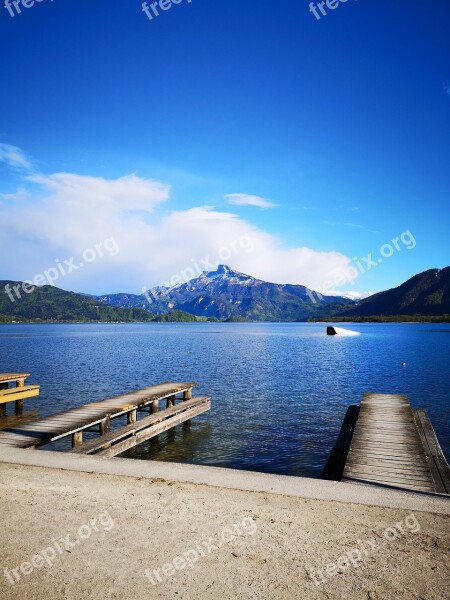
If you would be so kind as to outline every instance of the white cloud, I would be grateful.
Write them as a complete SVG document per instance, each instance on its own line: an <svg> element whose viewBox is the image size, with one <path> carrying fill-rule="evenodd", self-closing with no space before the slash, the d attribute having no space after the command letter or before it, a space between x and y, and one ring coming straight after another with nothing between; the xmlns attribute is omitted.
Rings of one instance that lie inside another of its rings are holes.
<svg viewBox="0 0 450 600"><path fill-rule="evenodd" d="M7 194L0 194L1 197L6 200L11 201L19 201L27 199L29 196L29 194L27 190L23 188L19 188L15 193Z"/></svg>
<svg viewBox="0 0 450 600"><path fill-rule="evenodd" d="M17 169L30 171L33 168L31 163L26 157L20 148L8 144L0 143L0 163L4 163L8 166Z"/></svg>
<svg viewBox="0 0 450 600"><path fill-rule="evenodd" d="M336 272L345 270L352 261L339 252L318 252L305 246L287 247L275 236L253 225L237 215L208 206L198 206L185 210L166 212L171 187L160 182L131 175L113 179L83 176L70 173L57 173L49 175L34 175L27 178L33 183L29 199L0 207L3 230L0 236L0 265L5 277L13 279L28 279L54 265L56 259L63 260L74 256L77 262L84 251L113 236L120 250L116 256L105 256L59 280L56 285L64 288L93 293L126 291L139 293L144 286L154 286L187 268L207 260L211 263L225 263L238 270L272 282L301 284L317 289ZM15 247L14 261L11 261L10 250Z"/></svg>
<svg viewBox="0 0 450 600"><path fill-rule="evenodd" d="M277 206L276 204L268 200L258 196L239 193L232 194L228 194L224 196L228 201L230 205L241 206L252 206L264 209L273 208Z"/></svg>
<svg viewBox="0 0 450 600"><path fill-rule="evenodd" d="M446 94L450 97L450 82L444 82L443 84L443 88Z"/></svg>
<svg viewBox="0 0 450 600"><path fill-rule="evenodd" d="M337 289L326 293L328 295L339 296L353 300L361 300L368 297L373 295L376 292L368 291L364 292L360 292L352 290L341 290Z"/></svg>

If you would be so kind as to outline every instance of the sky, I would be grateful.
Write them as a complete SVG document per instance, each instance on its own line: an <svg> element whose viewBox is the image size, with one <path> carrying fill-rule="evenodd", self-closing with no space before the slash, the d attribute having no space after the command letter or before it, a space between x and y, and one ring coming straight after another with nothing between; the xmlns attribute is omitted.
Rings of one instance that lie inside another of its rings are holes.
<svg viewBox="0 0 450 600"><path fill-rule="evenodd" d="M177 5L163 0L157 15L137 0L42 0L27 7L0 4L0 278L53 284L64 289L96 294L119 292L139 293L160 283L174 285L221 263L267 281L302 284L326 293L337 293L356 298L397 286L420 271L449 266L450 134L450 5L449 0L329 0L322 10L305 0L182 0Z"/></svg>

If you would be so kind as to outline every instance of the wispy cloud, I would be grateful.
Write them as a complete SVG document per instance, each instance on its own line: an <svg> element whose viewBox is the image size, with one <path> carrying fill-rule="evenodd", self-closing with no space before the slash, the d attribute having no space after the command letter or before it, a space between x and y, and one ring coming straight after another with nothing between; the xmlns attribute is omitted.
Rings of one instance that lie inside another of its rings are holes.
<svg viewBox="0 0 450 600"><path fill-rule="evenodd" d="M28 159L20 148L13 146L8 144L0 143L0 163L5 163L6 165L15 169L30 171L34 168L30 160Z"/></svg>
<svg viewBox="0 0 450 600"><path fill-rule="evenodd" d="M27 199L29 197L29 193L26 189L22 188L19 188L15 193L5 194L0 194L0 195L4 200L13 201L18 201Z"/></svg>
<svg viewBox="0 0 450 600"><path fill-rule="evenodd" d="M293 206L289 207L289 210L298 211L315 211L319 209L316 207L311 206L307 206L303 205L305 206Z"/></svg>
<svg viewBox="0 0 450 600"><path fill-rule="evenodd" d="M257 207L262 209L266 209L273 208L277 206L276 204L270 201L259 196L251 195L240 193L235 193L233 194L228 194L224 196L228 201L229 204L237 206L252 206Z"/></svg>
<svg viewBox="0 0 450 600"><path fill-rule="evenodd" d="M446 94L450 97L450 82L443 82L443 88Z"/></svg>
<svg viewBox="0 0 450 600"><path fill-rule="evenodd" d="M364 230L370 232L370 233L379 234L380 232L376 230L369 229L364 226L363 225L350 222L330 221L323 221L323 224L331 226L340 226L347 227Z"/></svg>
<svg viewBox="0 0 450 600"><path fill-rule="evenodd" d="M363 225L353 223L349 222L331 221L324 221L324 224L332 226L343 226L361 229L365 229Z"/></svg>

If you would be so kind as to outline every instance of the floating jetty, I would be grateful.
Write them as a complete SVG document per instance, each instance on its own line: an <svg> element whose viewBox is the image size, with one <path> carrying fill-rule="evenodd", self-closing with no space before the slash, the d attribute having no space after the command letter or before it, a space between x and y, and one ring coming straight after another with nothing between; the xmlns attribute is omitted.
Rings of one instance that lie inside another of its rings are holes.
<svg viewBox="0 0 450 600"><path fill-rule="evenodd" d="M426 411L421 409L413 410L406 395L398 394L388 394L366 393L363 397L360 407L354 406L349 407L337 442L331 454L323 474L323 478L365 484L401 488L422 492L450 494L450 470Z"/></svg>
<svg viewBox="0 0 450 600"><path fill-rule="evenodd" d="M170 382L148 387L132 392L89 404L34 421L5 429L0 431L0 447L35 448L71 436L73 452L91 454L107 457L115 456L181 423L190 421L194 417L210 409L211 405L209 396L192 397L192 389L196 384L192 382ZM111 431L111 420L126 416L128 424ZM100 437L83 443L83 431L98 431ZM138 413L147 411L150 415L138 420ZM160 410L160 401L165 401L166 409Z"/></svg>

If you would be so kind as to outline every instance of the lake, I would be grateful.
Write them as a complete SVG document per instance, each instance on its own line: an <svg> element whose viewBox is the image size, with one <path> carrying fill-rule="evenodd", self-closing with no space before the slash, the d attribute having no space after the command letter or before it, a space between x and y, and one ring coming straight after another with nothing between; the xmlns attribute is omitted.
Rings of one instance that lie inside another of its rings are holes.
<svg viewBox="0 0 450 600"><path fill-rule="evenodd" d="M326 324L292 323L287 324L227 323L150 323L146 324L21 324L0 326L0 372L32 372L27 382L41 384L41 397L25 400L25 410L29 417L43 416L164 381L198 381L194 392L212 396L212 410L194 419L190 428L177 427L127 453L130 458L153 459L253 470L279 474L319 477L338 434L347 408L351 404L359 404L363 392L406 393L414 407L426 408L445 454L450 456L450 426L448 416L450 393L450 324L347 324L342 326L362 333L354 337L326 337Z"/></svg>

